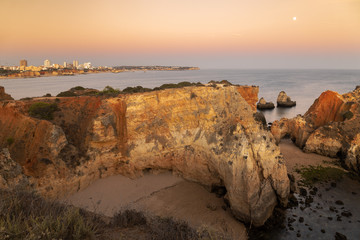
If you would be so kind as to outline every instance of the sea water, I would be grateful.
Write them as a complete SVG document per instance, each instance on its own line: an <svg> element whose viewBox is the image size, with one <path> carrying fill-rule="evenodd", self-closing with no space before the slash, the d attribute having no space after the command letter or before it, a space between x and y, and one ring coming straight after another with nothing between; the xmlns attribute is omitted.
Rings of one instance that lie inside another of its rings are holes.
<svg viewBox="0 0 360 240"><path fill-rule="evenodd" d="M268 123L283 117L291 118L299 114L304 114L314 101L323 91L332 90L342 94L353 90L358 85L360 85L360 70L273 70L205 69L200 70L184 71L142 71L115 73L86 74L82 75L11 79L4 79L0 80L0 86L4 86L7 93L11 94L16 99L27 97L43 96L48 93L55 95L76 86L81 86L101 90L106 86L122 89L129 86L141 86L151 88L159 86L166 83L177 83L183 81L207 83L212 80L218 81L223 80L227 80L234 84L247 85L255 85L260 87L259 94L259 98L264 97L266 101L271 101L275 103L278 95L280 91L285 91L290 98L298 103L294 108L276 108L272 110L263 111Z"/></svg>

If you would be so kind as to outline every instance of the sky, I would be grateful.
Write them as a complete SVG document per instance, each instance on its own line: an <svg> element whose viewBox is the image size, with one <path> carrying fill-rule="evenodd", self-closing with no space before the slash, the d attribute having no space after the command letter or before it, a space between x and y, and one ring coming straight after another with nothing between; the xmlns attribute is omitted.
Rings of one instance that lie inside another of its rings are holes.
<svg viewBox="0 0 360 240"><path fill-rule="evenodd" d="M27 59L29 65L41 65L46 58L55 63L72 62L75 58L81 62L92 62L94 66L139 65L169 65L196 66L204 68L305 68L360 69L360 0L183 0L15 0L0 0L0 65L19 65L20 59Z"/></svg>

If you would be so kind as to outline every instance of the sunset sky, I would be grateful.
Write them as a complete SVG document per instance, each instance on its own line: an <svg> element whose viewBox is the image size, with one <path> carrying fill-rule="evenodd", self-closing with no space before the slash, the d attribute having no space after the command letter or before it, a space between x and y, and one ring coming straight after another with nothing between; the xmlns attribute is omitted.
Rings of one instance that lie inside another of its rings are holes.
<svg viewBox="0 0 360 240"><path fill-rule="evenodd" d="M96 65L188 65L206 68L349 68L360 69L360 0L222 0L64 0L60 1L48 0L0 0L0 65L18 65L20 59L27 59L30 65L41 65L45 59L62 64L77 59L81 62L89 61Z"/></svg>

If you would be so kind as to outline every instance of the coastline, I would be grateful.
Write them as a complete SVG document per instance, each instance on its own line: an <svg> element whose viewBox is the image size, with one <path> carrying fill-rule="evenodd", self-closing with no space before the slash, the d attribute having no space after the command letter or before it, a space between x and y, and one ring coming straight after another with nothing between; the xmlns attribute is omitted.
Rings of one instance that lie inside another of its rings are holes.
<svg viewBox="0 0 360 240"><path fill-rule="evenodd" d="M198 70L201 68L195 67L153 67L155 68L149 67L132 67L134 68L128 67L124 68L118 67L120 68L108 69L99 69L79 70L75 69L67 70L58 70L30 71L25 71L18 73L9 74L6 76L0 76L0 80L7 79L15 79L30 78L45 77L66 76L70 76L86 74L107 73L119 73L126 72L145 71L143 72L150 71L189 71Z"/></svg>

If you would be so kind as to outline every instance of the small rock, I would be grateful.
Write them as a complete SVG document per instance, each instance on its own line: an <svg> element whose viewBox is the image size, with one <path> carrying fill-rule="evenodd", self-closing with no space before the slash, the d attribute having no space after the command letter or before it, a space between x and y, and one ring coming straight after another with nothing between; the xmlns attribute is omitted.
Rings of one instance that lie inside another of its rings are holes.
<svg viewBox="0 0 360 240"><path fill-rule="evenodd" d="M311 227L307 228L311 231L313 230Z"/></svg>
<svg viewBox="0 0 360 240"><path fill-rule="evenodd" d="M336 232L335 235L335 240L347 240L347 237L344 235L338 232Z"/></svg>
<svg viewBox="0 0 360 240"><path fill-rule="evenodd" d="M295 229L293 227L289 227L289 230L292 231Z"/></svg>
<svg viewBox="0 0 360 240"><path fill-rule="evenodd" d="M307 195L307 190L303 188L299 188L300 194L302 196L306 197Z"/></svg>
<svg viewBox="0 0 360 240"><path fill-rule="evenodd" d="M331 182L331 187L335 188L337 185L335 182Z"/></svg>
<svg viewBox="0 0 360 240"><path fill-rule="evenodd" d="M341 215L347 217L351 217L352 215L353 214L349 211L345 211L341 213Z"/></svg>
<svg viewBox="0 0 360 240"><path fill-rule="evenodd" d="M300 217L299 220L300 223L303 223L304 222L304 218L302 217Z"/></svg>
<svg viewBox="0 0 360 240"><path fill-rule="evenodd" d="M335 204L340 205L344 205L344 204L341 200L337 200L336 202L335 200Z"/></svg>
<svg viewBox="0 0 360 240"><path fill-rule="evenodd" d="M306 205L310 206L311 203L313 203L313 197L309 196L307 198L306 196L305 203Z"/></svg>
<svg viewBox="0 0 360 240"><path fill-rule="evenodd" d="M325 229L321 229L321 232L324 233L326 232Z"/></svg>
<svg viewBox="0 0 360 240"><path fill-rule="evenodd" d="M336 210L336 207L332 206L331 207L330 205L329 210L333 212Z"/></svg>
<svg viewBox="0 0 360 240"><path fill-rule="evenodd" d="M298 232L296 236L298 237L301 237L301 234L299 233Z"/></svg>
<svg viewBox="0 0 360 240"><path fill-rule="evenodd" d="M332 217L328 217L328 218L331 222L333 219Z"/></svg>
<svg viewBox="0 0 360 240"><path fill-rule="evenodd" d="M337 216L337 221L342 221L341 217L339 216Z"/></svg>
<svg viewBox="0 0 360 240"><path fill-rule="evenodd" d="M356 195L357 193L356 192L352 192L352 195Z"/></svg>
<svg viewBox="0 0 360 240"><path fill-rule="evenodd" d="M207 204L207 206L206 207L212 211L216 211L217 210L217 206L213 204Z"/></svg>

